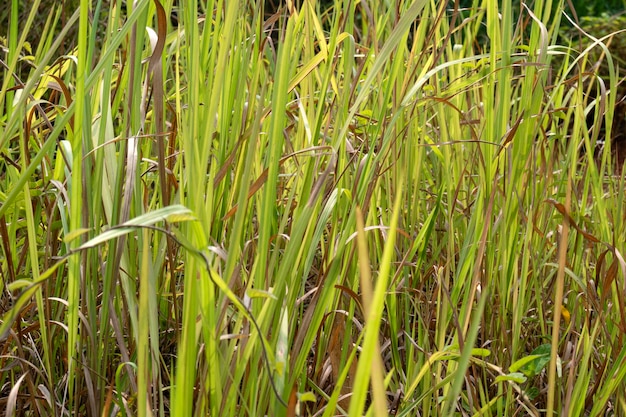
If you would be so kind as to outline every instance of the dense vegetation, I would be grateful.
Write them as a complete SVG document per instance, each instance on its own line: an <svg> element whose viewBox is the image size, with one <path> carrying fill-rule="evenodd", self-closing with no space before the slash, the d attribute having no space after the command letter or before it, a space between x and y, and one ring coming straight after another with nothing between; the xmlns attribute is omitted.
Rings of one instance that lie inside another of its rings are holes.
<svg viewBox="0 0 626 417"><path fill-rule="evenodd" d="M626 242L622 86L622 20L570 18L568 2L535 0L527 5L514 1L430 2L425 0L302 2L140 0L133 2L75 0L78 10L58 2L33 1L26 10L20 0L12 0L3 13L0 103L0 407L6 415L169 416L388 416L626 415L626 263L623 256ZM41 5L51 13L42 21Z"/></svg>

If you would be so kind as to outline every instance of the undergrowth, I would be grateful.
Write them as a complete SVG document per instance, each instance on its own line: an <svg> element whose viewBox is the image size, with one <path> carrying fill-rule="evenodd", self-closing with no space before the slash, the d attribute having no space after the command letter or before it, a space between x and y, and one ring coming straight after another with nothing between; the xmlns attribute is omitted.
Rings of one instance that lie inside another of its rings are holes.
<svg viewBox="0 0 626 417"><path fill-rule="evenodd" d="M75 12L53 2L43 26L36 18L40 0L25 11L20 0L11 0L1 45L0 134L0 408L6 415L95 416L279 416L390 415L405 416L626 415L626 302L623 156L615 144L623 124L618 57L611 47L612 33L563 30L567 13L565 2L474 0L470 5L422 0L383 2L336 0L325 6L306 0L273 10L265 1L82 1ZM34 31L39 44L25 43Z"/></svg>

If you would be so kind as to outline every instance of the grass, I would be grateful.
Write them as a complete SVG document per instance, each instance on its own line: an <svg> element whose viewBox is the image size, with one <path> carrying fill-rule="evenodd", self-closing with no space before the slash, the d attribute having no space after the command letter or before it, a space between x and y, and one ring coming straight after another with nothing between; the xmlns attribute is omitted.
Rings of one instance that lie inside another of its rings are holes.
<svg viewBox="0 0 626 417"><path fill-rule="evenodd" d="M27 20L20 1L12 0L2 40L2 79L0 94L0 292L0 408L6 415L241 416L399 416L626 415L626 333L625 190L617 145L600 147L598 142L618 135L612 128L621 126L619 57L612 56L611 33L582 42L563 36L565 2L535 1L529 8L510 1L474 0L468 9L451 2L414 1L374 2L335 1L326 8L307 0L270 13L263 2L190 1L80 2L80 9L68 17L61 1L49 5L50 14L67 17L32 26L40 2L34 2ZM25 42L33 31L41 41L38 47Z"/></svg>

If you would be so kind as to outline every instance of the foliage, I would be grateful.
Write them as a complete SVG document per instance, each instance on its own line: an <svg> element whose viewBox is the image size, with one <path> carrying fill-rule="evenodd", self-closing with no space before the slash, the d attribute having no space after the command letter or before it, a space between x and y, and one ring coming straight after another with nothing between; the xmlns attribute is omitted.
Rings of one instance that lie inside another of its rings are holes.
<svg viewBox="0 0 626 417"><path fill-rule="evenodd" d="M623 11L626 7L626 2L623 0L593 1L571 0L571 5L576 11L579 17L586 16L593 17L597 17L611 15Z"/></svg>
<svg viewBox="0 0 626 417"><path fill-rule="evenodd" d="M612 135L619 102L617 60L604 42L577 44L561 37L563 2L536 1L528 7L515 6L516 1L473 0L469 12L447 2L409 1L363 2L337 0L327 9L312 1L292 2L271 15L262 1L85 1L65 20L56 18L70 11L55 2L43 27L36 21L40 0L24 13L20 0L12 0L2 41L2 83L0 87L0 347L0 406L6 415L173 416L418 415L585 415L626 414L626 331L625 192L618 148L595 146ZM21 34L40 33L29 48ZM606 68L606 72L588 76L588 68Z"/></svg>

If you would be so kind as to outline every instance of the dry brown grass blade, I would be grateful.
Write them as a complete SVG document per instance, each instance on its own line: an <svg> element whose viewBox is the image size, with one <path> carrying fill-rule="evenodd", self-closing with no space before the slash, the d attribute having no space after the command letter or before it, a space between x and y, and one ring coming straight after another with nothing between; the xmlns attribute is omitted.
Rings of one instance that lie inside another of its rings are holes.
<svg viewBox="0 0 626 417"><path fill-rule="evenodd" d="M91 415L95 416L98 415L99 399L96 393L93 380L91 376L91 370L87 367L83 367L84 382L85 386L84 388L87 392L87 397L86 406L89 407ZM87 363L87 358L83 353L82 358L83 363ZM88 321L85 322L88 323Z"/></svg>
<svg viewBox="0 0 626 417"><path fill-rule="evenodd" d="M519 127L521 122L523 121L522 116L520 116L510 128L505 135L504 138L496 155L496 158L498 158L501 152L505 149L506 149L507 145L512 142Z"/></svg>
<svg viewBox="0 0 626 417"><path fill-rule="evenodd" d="M335 312L327 350L327 356L330 360L332 372L332 379L334 383L339 380L342 369L343 344L346 337L346 316L341 312ZM354 385L357 367L357 361L352 361L348 374L341 388L342 395L338 401L338 405L345 410L349 409L350 401L350 394Z"/></svg>
<svg viewBox="0 0 626 417"><path fill-rule="evenodd" d="M6 410L6 416L11 417L15 415L20 415L15 413L17 410L17 400L19 389L23 381L28 374L26 371L16 382L11 389L7 399Z"/></svg>
<svg viewBox="0 0 626 417"><path fill-rule="evenodd" d="M162 58L167 32L167 18L164 8L159 0L153 0L156 7L157 21L157 42L150 58L148 72L148 77L147 81L150 82L150 74L152 74L152 95L156 126L155 127L157 144L158 160L158 171L161 194L161 204L163 207L169 205L171 201L170 192L171 188L168 179L174 176L172 174L168 175L168 170L171 174L172 170L167 168L166 161L166 147L164 142L166 137L170 140L170 149L174 146L175 134L166 132L164 110L165 112L165 98L162 65ZM167 238L167 262L169 271L173 273L175 266L176 248L173 241ZM176 298L176 289L174 280L170 280L170 288L174 301ZM172 314L177 327L179 323L179 314L175 307ZM175 124L172 129L176 128Z"/></svg>
<svg viewBox="0 0 626 417"><path fill-rule="evenodd" d="M166 101L166 105L172 116L171 118L169 131L168 136L167 166L168 170L169 178L173 187L177 190L178 188L178 184L177 179L173 172L174 172L175 163L176 159L176 145L178 126L178 119L175 108L168 102Z"/></svg>
<svg viewBox="0 0 626 417"><path fill-rule="evenodd" d="M307 207L313 207L317 199L325 184L327 179L331 173L335 171L337 160L337 154L333 151L331 158L326 168L319 177L314 184L310 193L307 203Z"/></svg>
<svg viewBox="0 0 626 417"><path fill-rule="evenodd" d="M166 175L165 148L164 139L166 135L164 119L164 93L163 86L162 57L165 41L167 34L167 27L165 11L159 0L153 0L156 7L157 19L157 41L149 62L149 70L148 81L151 73L152 75L152 93L155 117L158 158L158 170L161 189L162 205L164 206L169 205L170 200L169 195L169 189Z"/></svg>
<svg viewBox="0 0 626 417"><path fill-rule="evenodd" d="M328 146L317 146L297 151L285 156L278 161L279 168L288 160L299 155L319 150L332 150L332 147ZM254 182L250 188L247 197L249 199L260 190L267 180L269 168L266 168ZM238 208L238 205L234 205L221 220L227 220L235 214ZM319 179L326 179L328 172L325 171ZM319 189L314 187L314 192L319 192ZM315 194L312 192L311 197ZM316 186L320 186L317 182ZM309 197L309 202L312 200ZM329 166L333 164L329 164Z"/></svg>
<svg viewBox="0 0 626 417"><path fill-rule="evenodd" d="M113 329L114 333L122 359L126 363L125 367L133 392L137 392L137 384L134 370L129 364L131 363L130 354L125 342L124 337L125 333L115 311L112 298L109 299L110 319L110 325Z"/></svg>
<svg viewBox="0 0 626 417"><path fill-rule="evenodd" d="M343 285L337 284L333 287L337 289L338 289L353 300L354 302L361 314L364 312L361 297L360 297L351 289Z"/></svg>
<svg viewBox="0 0 626 417"><path fill-rule="evenodd" d="M286 416L289 417L296 417L298 416L297 407L298 403L297 390L297 382L293 387L289 398L288 405L286 412Z"/></svg>
<svg viewBox="0 0 626 417"><path fill-rule="evenodd" d="M113 384L110 384L107 393L105 401L103 410L101 416L109 416L110 414L111 406L113 399L113 391L114 387Z"/></svg>
<svg viewBox="0 0 626 417"><path fill-rule="evenodd" d="M130 216L130 210L133 198L138 161L138 138L135 136L138 132L131 132L132 127L130 122L126 128L125 134L128 140L122 142L123 146L120 152L122 163L125 164L123 189L118 191L122 192L120 213L117 221L119 225L129 220ZM110 319L121 354L125 362L130 360L130 356L124 340L124 326L122 326L116 314L112 299L109 299ZM134 81L136 74L141 72L133 68L138 53L137 48L137 23L132 26L130 41L130 52L128 58L129 66L129 85L135 85ZM114 277L111 281L111 288L105 289L113 293L113 287L120 278L120 270L122 257L126 246L126 236L124 235L118 238L113 265ZM137 382L133 371L129 364L126 368L132 389L135 393L137 389ZM128 109L132 109L134 105L134 88L128 90L127 104L128 102Z"/></svg>
<svg viewBox="0 0 626 417"><path fill-rule="evenodd" d="M4 281L4 285L11 282L14 282L16 278L15 269L13 263L13 257L10 250L11 246L5 216L0 217L0 237L2 241L2 246L4 251L5 257L7 264L8 280L4 277L2 277ZM0 303L0 311L5 312L5 306ZM9 306L6 306L7 311Z"/></svg>
<svg viewBox="0 0 626 417"><path fill-rule="evenodd" d="M63 79L58 76L54 74L46 74L55 80L55 83L49 82L47 87L54 90L61 92L65 101L67 107L69 107L73 101L72 95L69 89ZM73 118L70 120L73 121ZM72 125L72 122L69 124Z"/></svg>
<svg viewBox="0 0 626 417"><path fill-rule="evenodd" d="M235 160L239 153L239 150L244 141L249 137L250 132L246 131L239 139L228 156L225 161L220 168L215 176L214 181L214 186L216 186L223 180L226 175L228 171L232 166Z"/></svg>
<svg viewBox="0 0 626 417"><path fill-rule="evenodd" d="M590 233L586 231L575 222L564 205L551 198L545 201L554 206L567 220L572 227L586 239L590 242L602 244L609 249L607 250L613 254L615 261L611 264L604 280L597 276L598 283L602 283L603 292L601 301L604 301L606 296L610 290L611 285L617 276L618 266L622 273L622 275L626 280L626 262L617 248L611 244L602 241ZM626 333L626 306L624 306L624 298L621 290L616 292L619 302L620 323L618 325L622 335ZM602 264L605 254L601 254L599 258L600 265Z"/></svg>
<svg viewBox="0 0 626 417"><path fill-rule="evenodd" d="M566 217L571 226L577 231L586 239L594 243L602 243L600 240L590 233L587 232L579 226L571 216L565 206L557 201L553 199L547 199L546 202L552 205L565 217Z"/></svg>

